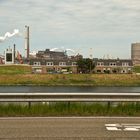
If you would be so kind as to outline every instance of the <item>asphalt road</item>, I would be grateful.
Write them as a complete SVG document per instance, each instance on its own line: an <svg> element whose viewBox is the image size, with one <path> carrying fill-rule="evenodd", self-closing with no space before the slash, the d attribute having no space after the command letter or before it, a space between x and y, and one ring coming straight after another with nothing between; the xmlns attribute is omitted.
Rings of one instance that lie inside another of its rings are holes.
<svg viewBox="0 0 140 140"><path fill-rule="evenodd" d="M140 117L135 118L131 118L127 117L126 118L120 117L121 118L113 117L115 118L109 117L81 117L77 118L73 117L67 117L63 118L63 117L58 118L58 117L53 118L49 117L43 118L26 118L22 117L18 118L14 117L16 118L0 118L0 139L9 140L7 139L14 140L66 140L140 140Z"/></svg>

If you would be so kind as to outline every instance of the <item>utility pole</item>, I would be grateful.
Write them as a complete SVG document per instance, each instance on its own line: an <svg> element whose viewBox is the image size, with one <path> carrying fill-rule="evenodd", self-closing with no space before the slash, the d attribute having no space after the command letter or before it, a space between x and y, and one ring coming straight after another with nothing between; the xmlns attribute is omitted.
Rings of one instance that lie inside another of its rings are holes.
<svg viewBox="0 0 140 140"><path fill-rule="evenodd" d="M93 56L92 51L93 51L91 47L90 49L90 61L91 59L90 66L90 73L92 73L92 67L93 61L92 63L93 59Z"/></svg>

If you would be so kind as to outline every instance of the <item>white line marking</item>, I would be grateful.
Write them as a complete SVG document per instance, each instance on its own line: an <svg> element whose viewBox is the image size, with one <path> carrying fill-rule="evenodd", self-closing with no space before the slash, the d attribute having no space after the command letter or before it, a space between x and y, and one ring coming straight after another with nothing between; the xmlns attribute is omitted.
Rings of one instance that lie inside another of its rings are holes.
<svg viewBox="0 0 140 140"><path fill-rule="evenodd" d="M140 124L126 124L122 123L121 125L128 126L140 126Z"/></svg>
<svg viewBox="0 0 140 140"><path fill-rule="evenodd" d="M126 128L122 130L126 131L139 131L139 129L135 128Z"/></svg>
<svg viewBox="0 0 140 140"><path fill-rule="evenodd" d="M105 124L106 127L120 127L122 125L118 124Z"/></svg>
<svg viewBox="0 0 140 140"><path fill-rule="evenodd" d="M140 131L140 124L105 124L106 129L109 131Z"/></svg>
<svg viewBox="0 0 140 140"><path fill-rule="evenodd" d="M106 127L107 130L112 131L121 131L121 129L119 129L116 127Z"/></svg>

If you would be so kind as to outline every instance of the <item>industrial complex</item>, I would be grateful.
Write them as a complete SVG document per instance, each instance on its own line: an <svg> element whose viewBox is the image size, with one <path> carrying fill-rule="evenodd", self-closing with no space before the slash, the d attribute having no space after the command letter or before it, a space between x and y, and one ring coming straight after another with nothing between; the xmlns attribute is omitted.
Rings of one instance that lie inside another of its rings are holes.
<svg viewBox="0 0 140 140"><path fill-rule="evenodd" d="M0 64L3 65L23 64L30 65L32 68L32 72L35 73L78 73L77 65L77 61L84 58L81 54L78 54L70 56L67 53L67 51L59 51L56 49L51 49L41 50L36 53L30 53L30 31L29 26L25 26L26 30L25 37L25 54L24 58L20 52L16 50L16 45L14 44L12 48L10 47L5 50L4 56L0 54ZM133 71L133 66L136 65L140 65L140 43L133 43L131 47L131 59L118 59L120 58L115 59L107 58L109 59L104 59L92 58L94 65L95 63L95 69L91 72L98 73L132 73Z"/></svg>

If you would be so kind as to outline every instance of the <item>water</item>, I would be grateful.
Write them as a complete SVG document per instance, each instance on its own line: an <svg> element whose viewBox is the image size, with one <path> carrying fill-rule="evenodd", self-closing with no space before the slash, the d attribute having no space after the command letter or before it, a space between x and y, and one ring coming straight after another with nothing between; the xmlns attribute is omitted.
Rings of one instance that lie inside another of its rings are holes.
<svg viewBox="0 0 140 140"><path fill-rule="evenodd" d="M69 93L67 92L74 93L72 92L78 93L82 93L86 92L91 93L95 92L98 93L102 92L109 93L114 93L112 92L119 93L129 93L133 92L137 93L139 92L140 94L140 87L66 87L62 86L58 87L54 87L48 86L50 87L44 86L34 86L36 87L28 86L0 86L0 93L24 93L22 92L27 93L34 93L38 92L39 94L39 92L46 93L55 93L53 92L62 93L60 92L65 93Z"/></svg>

